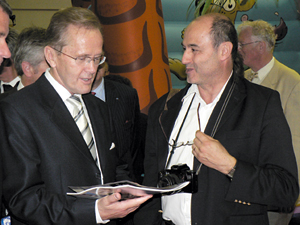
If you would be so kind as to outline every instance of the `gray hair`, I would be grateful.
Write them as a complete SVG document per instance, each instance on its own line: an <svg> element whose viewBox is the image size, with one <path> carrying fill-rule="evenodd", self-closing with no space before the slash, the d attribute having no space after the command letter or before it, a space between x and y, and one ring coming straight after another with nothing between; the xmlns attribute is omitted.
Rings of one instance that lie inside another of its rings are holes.
<svg viewBox="0 0 300 225"><path fill-rule="evenodd" d="M67 28L71 25L78 27L83 27L87 29L98 29L102 35L102 30L100 22L97 16L90 10L78 7L70 7L65 9L57 11L52 17L50 23L46 31L47 45L54 47L59 50L60 50L67 45Z"/></svg>
<svg viewBox="0 0 300 225"><path fill-rule="evenodd" d="M261 41L265 42L267 45L268 50L271 52L273 52L275 45L277 36L274 31L274 27L272 25L265 21L261 20L258 20L254 21L245 21L237 27L238 34L244 30L250 28L252 31L252 36L256 37Z"/></svg>
<svg viewBox="0 0 300 225"><path fill-rule="evenodd" d="M23 75L22 64L25 61L29 63L34 69L35 70L40 63L44 61L44 48L46 45L46 39L45 41L46 33L46 29L39 27L38 27L32 26L34 27L29 27L22 30L22 31L19 35L14 53L14 62L18 75Z"/></svg>
<svg viewBox="0 0 300 225"><path fill-rule="evenodd" d="M6 42L11 53L11 58L12 60L14 56L13 54L17 41L18 36L18 32L14 29L10 27L9 30L9 32L6 38Z"/></svg>

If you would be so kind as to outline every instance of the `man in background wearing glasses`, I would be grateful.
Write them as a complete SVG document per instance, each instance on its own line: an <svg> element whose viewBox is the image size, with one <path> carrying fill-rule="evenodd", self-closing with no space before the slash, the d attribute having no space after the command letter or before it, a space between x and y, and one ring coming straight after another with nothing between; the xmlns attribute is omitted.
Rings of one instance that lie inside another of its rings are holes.
<svg viewBox="0 0 300 225"><path fill-rule="evenodd" d="M188 85L168 100L166 95L155 102L150 108L146 141L144 185L155 186L159 183L158 173L179 163L188 165L195 173L197 180L190 179L194 184L198 182L198 187L194 186L191 192L185 192L153 198L137 211L134 222L139 222L147 218L142 225L162 224L162 218L167 225L242 225L268 225L267 206L272 205L284 208L292 208L297 198L299 191L296 160L293 151L290 131L282 110L278 92L249 82L243 76L244 72L242 59L238 52L238 39L235 27L226 16L216 13L211 13L196 18L186 28L182 44L184 53L181 62L186 65L187 81Z"/></svg>
<svg viewBox="0 0 300 225"><path fill-rule="evenodd" d="M117 156L108 108L102 101L89 93L93 82L98 65L105 61L102 51L103 39L99 20L91 11L81 8L72 7L56 12L52 17L46 32L47 45L44 50L45 57L50 66L46 71L36 82L5 98L0 104L0 139L3 162L3 196L13 224L60 224L67 225L108 223L115 224L113 219L123 217L136 209L151 196L149 195L139 198L121 201L121 193L115 193L97 200L80 198L66 195L71 191L68 186L85 186L96 185L126 179L128 174L122 169L127 167Z"/></svg>
<svg viewBox="0 0 300 225"><path fill-rule="evenodd" d="M294 151L296 156L298 167L298 176L300 180L300 119L299 115L300 109L300 75L295 71L279 62L273 57L273 53L276 41L276 35L274 32L274 27L266 21L260 20L255 21L245 21L237 27L239 43L239 50L246 66L251 67L245 73L245 78L246 78L254 83L279 91L283 110L291 130ZM293 213L282 212L278 212L278 208L270 206L268 215L270 221L270 225L288 225Z"/></svg>

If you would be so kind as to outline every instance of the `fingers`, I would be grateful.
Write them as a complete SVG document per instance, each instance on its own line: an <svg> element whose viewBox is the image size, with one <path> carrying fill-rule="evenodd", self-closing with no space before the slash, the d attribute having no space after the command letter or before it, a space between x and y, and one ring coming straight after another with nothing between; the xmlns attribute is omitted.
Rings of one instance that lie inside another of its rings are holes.
<svg viewBox="0 0 300 225"><path fill-rule="evenodd" d="M139 206L153 196L151 195L147 195L140 197L137 198L120 201L121 197L121 193L115 193L98 200L98 208L101 218L104 220L108 219L121 218L136 210Z"/></svg>
<svg viewBox="0 0 300 225"><path fill-rule="evenodd" d="M110 204L117 202L121 199L121 194L119 193L114 193L108 196L107 197L107 203Z"/></svg>

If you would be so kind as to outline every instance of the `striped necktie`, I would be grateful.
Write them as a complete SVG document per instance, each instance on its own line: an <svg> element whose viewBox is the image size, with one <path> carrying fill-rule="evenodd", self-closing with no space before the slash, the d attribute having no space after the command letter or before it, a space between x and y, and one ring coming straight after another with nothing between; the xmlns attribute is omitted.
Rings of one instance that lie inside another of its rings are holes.
<svg viewBox="0 0 300 225"><path fill-rule="evenodd" d="M74 109L72 114L73 118L81 133L93 157L96 162L97 162L96 148L95 147L93 136L92 136L90 128L85 115L84 116L84 112L82 104L80 98L74 95L73 95L66 100L72 104Z"/></svg>

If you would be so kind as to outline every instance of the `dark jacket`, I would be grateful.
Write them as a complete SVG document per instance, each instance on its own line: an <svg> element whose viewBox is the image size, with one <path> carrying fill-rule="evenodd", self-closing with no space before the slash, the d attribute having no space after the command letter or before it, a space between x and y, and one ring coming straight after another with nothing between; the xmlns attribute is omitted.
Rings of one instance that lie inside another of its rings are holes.
<svg viewBox="0 0 300 225"><path fill-rule="evenodd" d="M71 191L68 186L85 186L101 184L100 172L91 155L86 144L71 115L59 95L45 77L43 74L35 83L2 100L0 104L0 119L1 133L0 138L3 161L3 192L5 203L12 216L12 224L60 224L65 225L70 224L96 224L95 209L95 200L72 197L65 194ZM87 109L92 126L98 151L104 183L126 179L125 174L122 169L124 165L118 160L116 148L111 149L113 138L111 122L108 109L105 103L91 95L92 94L83 95L83 99Z"/></svg>
<svg viewBox="0 0 300 225"><path fill-rule="evenodd" d="M272 205L278 207L284 207L292 209L297 198L299 190L297 179L297 166L293 150L290 131L283 113L278 92L251 83L243 78L236 78L234 90L214 136L237 161L236 170L232 181L224 174L203 165L198 177L198 192L192 195L192 225L210 225L214 224L223 225L251 225L255 224L268 225L267 210L267 205ZM167 102L167 110L164 111L167 94L150 107L146 142L145 171L144 185L156 186L158 179L157 173L164 169L165 164L168 153L168 144L161 128L162 125L168 139L181 107L181 100L191 85L188 85ZM148 225L161 224L162 214L158 211L161 209L160 196L156 196L137 212L135 219L135 224ZM205 130L206 134L211 135L214 126L226 96L233 82L232 77L226 87L209 120ZM194 170L199 167L199 162L195 157L194 162ZM162 121L160 126L159 121L160 115Z"/></svg>

